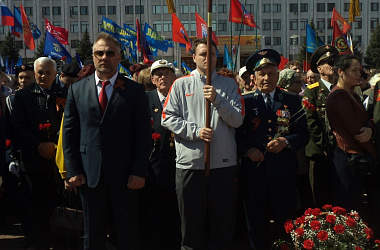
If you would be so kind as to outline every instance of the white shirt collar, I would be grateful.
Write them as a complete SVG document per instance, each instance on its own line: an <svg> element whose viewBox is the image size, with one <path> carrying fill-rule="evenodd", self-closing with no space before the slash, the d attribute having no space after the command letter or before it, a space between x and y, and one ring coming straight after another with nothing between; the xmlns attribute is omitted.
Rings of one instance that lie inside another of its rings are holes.
<svg viewBox="0 0 380 250"><path fill-rule="evenodd" d="M112 86L114 85L118 74L118 72L116 72L116 74L109 79L108 80ZM97 75L96 71L95 73L95 81L96 85L100 85L99 84L101 85L99 81L101 81Z"/></svg>
<svg viewBox="0 0 380 250"><path fill-rule="evenodd" d="M162 93L157 90L158 95L161 105L163 101L166 97L162 94Z"/></svg>
<svg viewBox="0 0 380 250"><path fill-rule="evenodd" d="M333 85L329 82L321 78L320 78L323 83L327 88L330 92L331 85Z"/></svg>

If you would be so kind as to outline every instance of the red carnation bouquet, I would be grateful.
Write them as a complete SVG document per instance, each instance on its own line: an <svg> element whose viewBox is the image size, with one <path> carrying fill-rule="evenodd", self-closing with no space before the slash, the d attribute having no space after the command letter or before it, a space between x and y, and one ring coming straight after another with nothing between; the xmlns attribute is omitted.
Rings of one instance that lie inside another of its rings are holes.
<svg viewBox="0 0 380 250"><path fill-rule="evenodd" d="M330 205L324 205L322 210L318 208L310 209L312 208L307 209L303 215L295 220L288 220L284 225L285 231L291 235L292 243L287 242L283 240L279 240L274 243L273 247L283 250L286 249L318 249L322 250L339 249L351 249L355 250L370 249L380 249L380 240L372 241L373 237L373 232L361 218L356 211L346 212L346 209L339 207L334 207Z"/></svg>
<svg viewBox="0 0 380 250"><path fill-rule="evenodd" d="M151 160L151 156L152 157L156 147L156 143L158 139L159 140L161 137L162 136L158 133L153 133L152 135L153 145L150 156L149 155L149 160Z"/></svg>

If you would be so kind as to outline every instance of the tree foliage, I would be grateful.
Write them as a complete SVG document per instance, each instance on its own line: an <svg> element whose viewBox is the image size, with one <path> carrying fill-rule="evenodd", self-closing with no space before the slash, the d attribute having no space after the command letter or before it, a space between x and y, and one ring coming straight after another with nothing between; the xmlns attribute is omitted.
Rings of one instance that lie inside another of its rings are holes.
<svg viewBox="0 0 380 250"><path fill-rule="evenodd" d="M7 57L10 64L13 59L14 64L15 63L16 63L19 57L19 51L20 49L16 47L14 40L14 38L11 34L9 31L5 38L5 40L1 43L0 48L0 55L2 56L3 60Z"/></svg>
<svg viewBox="0 0 380 250"><path fill-rule="evenodd" d="M88 32L87 27L86 29L82 36L81 40L77 49L76 50L82 61L83 62L88 59L91 59L92 57L92 47L93 45L90 40L90 36Z"/></svg>
<svg viewBox="0 0 380 250"><path fill-rule="evenodd" d="M39 43L37 47L37 50L35 54L35 59L40 58L38 57L47 56L45 55L44 54L45 38L46 36L45 32L44 32L42 37L39 39Z"/></svg>
<svg viewBox="0 0 380 250"><path fill-rule="evenodd" d="M369 43L364 60L365 65L370 68L376 68L376 69L380 68L380 26L378 25L376 29L372 34Z"/></svg>

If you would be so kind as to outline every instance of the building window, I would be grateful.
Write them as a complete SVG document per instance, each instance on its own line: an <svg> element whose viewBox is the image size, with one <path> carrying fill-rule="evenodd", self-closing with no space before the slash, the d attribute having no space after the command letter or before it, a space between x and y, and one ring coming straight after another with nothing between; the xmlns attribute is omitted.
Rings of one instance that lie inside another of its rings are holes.
<svg viewBox="0 0 380 250"><path fill-rule="evenodd" d="M235 23L235 31L240 31L240 27L243 32L244 28L243 26L245 25L242 25L239 23Z"/></svg>
<svg viewBox="0 0 380 250"><path fill-rule="evenodd" d="M361 46L362 40L362 36L356 36L356 40L355 38L356 42L357 40L358 46Z"/></svg>
<svg viewBox="0 0 380 250"><path fill-rule="evenodd" d="M247 4L244 6L246 10L252 14L254 10L254 4Z"/></svg>
<svg viewBox="0 0 380 250"><path fill-rule="evenodd" d="M161 14L161 6L159 5L153 5L152 8L153 6L152 13L155 14Z"/></svg>
<svg viewBox="0 0 380 250"><path fill-rule="evenodd" d="M265 45L270 46L271 44L271 37L265 37Z"/></svg>
<svg viewBox="0 0 380 250"><path fill-rule="evenodd" d="M71 6L70 9L70 15L78 15L78 7L76 6Z"/></svg>
<svg viewBox="0 0 380 250"><path fill-rule="evenodd" d="M360 18L355 18L355 23L354 21L355 29L362 29L362 19Z"/></svg>
<svg viewBox="0 0 380 250"><path fill-rule="evenodd" d="M273 11L274 13L279 12L281 12L281 4L273 4Z"/></svg>
<svg viewBox="0 0 380 250"><path fill-rule="evenodd" d="M329 11L333 11L334 7L335 7L335 3L328 3L327 6L327 10Z"/></svg>
<svg viewBox="0 0 380 250"><path fill-rule="evenodd" d="M168 14L169 12L168 13L168 8L165 4L165 6L163 6L163 12L164 14Z"/></svg>
<svg viewBox="0 0 380 250"><path fill-rule="evenodd" d="M269 4L263 4L263 12L266 13L271 12L271 5Z"/></svg>
<svg viewBox="0 0 380 250"><path fill-rule="evenodd" d="M81 6L80 9L80 14L83 15L88 15L88 6Z"/></svg>
<svg viewBox="0 0 380 250"><path fill-rule="evenodd" d="M144 14L144 6L142 5L137 5L139 6L135 6L135 13L138 14Z"/></svg>
<svg viewBox="0 0 380 250"><path fill-rule="evenodd" d="M306 24L307 20L301 20L300 23L300 30L305 30L306 28Z"/></svg>
<svg viewBox="0 0 380 250"><path fill-rule="evenodd" d="M86 30L89 31L89 22L85 21L86 22L81 22L81 32L85 32Z"/></svg>
<svg viewBox="0 0 380 250"><path fill-rule="evenodd" d="M42 15L46 16L50 15L50 7L42 7Z"/></svg>
<svg viewBox="0 0 380 250"><path fill-rule="evenodd" d="M289 7L289 11L292 12L298 12L298 4L290 4Z"/></svg>
<svg viewBox="0 0 380 250"><path fill-rule="evenodd" d="M192 31L196 31L196 21L191 21L190 24L190 30Z"/></svg>
<svg viewBox="0 0 380 250"><path fill-rule="evenodd" d="M227 24L226 20L219 20L218 25L218 31L226 31L227 29Z"/></svg>
<svg viewBox="0 0 380 250"><path fill-rule="evenodd" d="M350 3L344 3L344 11L346 12L347 11L348 13L349 9Z"/></svg>
<svg viewBox="0 0 380 250"><path fill-rule="evenodd" d="M79 32L78 22L70 22L70 32Z"/></svg>
<svg viewBox="0 0 380 250"><path fill-rule="evenodd" d="M262 26L263 30L271 30L271 20L269 19L263 19L263 28Z"/></svg>
<svg viewBox="0 0 380 250"><path fill-rule="evenodd" d="M98 32L101 32L102 30L103 25L102 21L99 21L98 24Z"/></svg>
<svg viewBox="0 0 380 250"><path fill-rule="evenodd" d="M331 30L332 29L331 22L331 18L328 18L327 21L327 29Z"/></svg>
<svg viewBox="0 0 380 250"><path fill-rule="evenodd" d="M218 4L218 13L226 13L227 5L225 4Z"/></svg>
<svg viewBox="0 0 380 250"><path fill-rule="evenodd" d="M172 31L172 22L170 21L163 21L163 31L168 31L168 32Z"/></svg>
<svg viewBox="0 0 380 250"><path fill-rule="evenodd" d="M61 15L61 7L53 7L53 15Z"/></svg>
<svg viewBox="0 0 380 250"><path fill-rule="evenodd" d="M25 12L27 16L32 16L33 14L33 7L24 7Z"/></svg>
<svg viewBox="0 0 380 250"><path fill-rule="evenodd" d="M379 3L371 3L371 11L379 11Z"/></svg>
<svg viewBox="0 0 380 250"><path fill-rule="evenodd" d="M298 45L299 43L299 37L293 37L295 38L290 38L289 43L292 45Z"/></svg>
<svg viewBox="0 0 380 250"><path fill-rule="evenodd" d="M180 8L180 13L183 14L189 13L189 6L187 5L181 5Z"/></svg>
<svg viewBox="0 0 380 250"><path fill-rule="evenodd" d="M281 37L274 37L273 40L273 45L281 45Z"/></svg>
<svg viewBox="0 0 380 250"><path fill-rule="evenodd" d="M190 13L191 13L195 14L193 13L198 12L198 5L191 5L190 8Z"/></svg>
<svg viewBox="0 0 380 250"><path fill-rule="evenodd" d="M377 18L371 18L370 22L370 26L372 30L376 29L378 25L379 21L379 19Z"/></svg>
<svg viewBox="0 0 380 250"><path fill-rule="evenodd" d="M325 4L323 3L317 3L317 12L325 12Z"/></svg>
<svg viewBox="0 0 380 250"><path fill-rule="evenodd" d="M323 19L317 19L317 23L316 28L319 30L323 31L325 28L325 20Z"/></svg>
<svg viewBox="0 0 380 250"><path fill-rule="evenodd" d="M158 22L153 22L153 29L158 32L161 32L162 30L162 26L161 21L156 21Z"/></svg>
<svg viewBox="0 0 380 250"><path fill-rule="evenodd" d="M187 21L181 21L181 23L182 23L184 28L185 28L186 31L189 31L189 22Z"/></svg>
<svg viewBox="0 0 380 250"><path fill-rule="evenodd" d="M108 14L112 15L115 14L116 14L116 6L108 6Z"/></svg>
<svg viewBox="0 0 380 250"><path fill-rule="evenodd" d="M281 20L279 19L274 19L273 22L273 30L281 30Z"/></svg>
<svg viewBox="0 0 380 250"><path fill-rule="evenodd" d="M290 20L290 30L298 30L298 20Z"/></svg>
<svg viewBox="0 0 380 250"><path fill-rule="evenodd" d="M71 48L79 48L79 45L80 41L78 40L71 40L71 41L70 45L71 43Z"/></svg>
<svg viewBox="0 0 380 250"><path fill-rule="evenodd" d="M125 14L133 14L133 6L125 6Z"/></svg>
<svg viewBox="0 0 380 250"><path fill-rule="evenodd" d="M300 3L300 12L308 12L308 3Z"/></svg>
<svg viewBox="0 0 380 250"><path fill-rule="evenodd" d="M98 6L98 15L106 15L106 7L104 6Z"/></svg>
<svg viewBox="0 0 380 250"><path fill-rule="evenodd" d="M252 31L256 28L255 27L247 26L246 24L246 31Z"/></svg>
<svg viewBox="0 0 380 250"><path fill-rule="evenodd" d="M61 22L53 22L53 25L56 27L61 27Z"/></svg>

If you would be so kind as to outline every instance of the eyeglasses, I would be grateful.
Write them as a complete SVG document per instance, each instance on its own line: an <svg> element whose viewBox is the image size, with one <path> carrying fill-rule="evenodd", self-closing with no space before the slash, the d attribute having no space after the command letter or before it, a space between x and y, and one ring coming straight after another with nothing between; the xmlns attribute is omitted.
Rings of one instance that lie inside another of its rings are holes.
<svg viewBox="0 0 380 250"><path fill-rule="evenodd" d="M103 58L104 55L107 55L105 56L110 58L114 57L117 53L116 52L109 50L111 51L94 51L93 54L97 59L99 59Z"/></svg>

